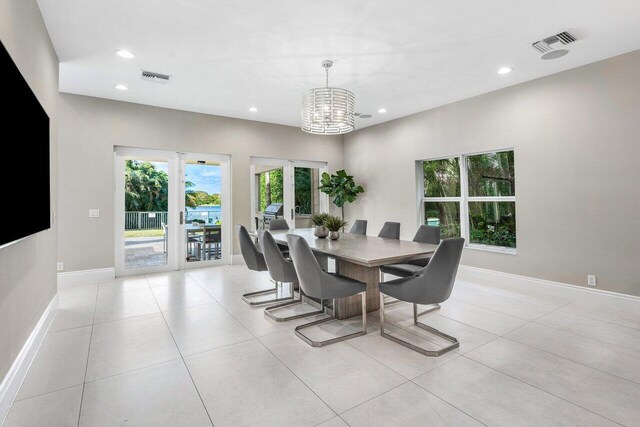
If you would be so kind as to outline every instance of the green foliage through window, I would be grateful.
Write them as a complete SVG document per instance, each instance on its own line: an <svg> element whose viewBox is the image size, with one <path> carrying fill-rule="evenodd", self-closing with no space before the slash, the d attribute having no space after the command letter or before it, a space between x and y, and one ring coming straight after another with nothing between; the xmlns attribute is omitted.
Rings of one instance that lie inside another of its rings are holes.
<svg viewBox="0 0 640 427"><path fill-rule="evenodd" d="M267 206L273 203L283 203L283 168L263 172L259 174L259 211L263 212Z"/></svg>
<svg viewBox="0 0 640 427"><path fill-rule="evenodd" d="M147 161L125 160L125 211L168 211L168 176L166 172L157 170L153 164Z"/></svg>
<svg viewBox="0 0 640 427"><path fill-rule="evenodd" d="M295 210L296 214L304 215L308 215L312 214L313 195L312 184L312 169L308 168L302 168L294 167L295 183Z"/></svg>
<svg viewBox="0 0 640 427"><path fill-rule="evenodd" d="M460 159L456 156L455 158L427 161L423 162L424 188L424 197L459 197L461 193L460 186Z"/></svg>
<svg viewBox="0 0 640 427"><path fill-rule="evenodd" d="M469 235L470 242L487 245L514 248L516 247L515 202L469 202L469 220L470 224Z"/></svg>
<svg viewBox="0 0 640 427"><path fill-rule="evenodd" d="M470 197L488 197L515 196L515 184L514 151L503 151L505 152L488 153L469 156L466 159L467 165Z"/></svg>
<svg viewBox="0 0 640 427"><path fill-rule="evenodd" d="M469 243L510 248L516 248L515 172L514 151L510 150L427 161L423 161L424 196L424 224L440 226L442 238L456 237L461 235L461 220L468 230ZM466 182L462 179L461 166L466 165ZM467 209L467 218L461 218L461 206ZM466 197L462 197L462 187L466 185Z"/></svg>

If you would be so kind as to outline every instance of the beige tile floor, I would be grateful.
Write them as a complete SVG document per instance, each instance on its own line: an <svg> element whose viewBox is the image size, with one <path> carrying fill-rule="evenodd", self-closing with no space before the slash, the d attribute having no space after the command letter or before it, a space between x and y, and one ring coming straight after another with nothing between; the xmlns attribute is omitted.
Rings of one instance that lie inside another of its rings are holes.
<svg viewBox="0 0 640 427"><path fill-rule="evenodd" d="M307 319L277 324L264 316L261 308L251 308L240 300L240 294L272 286L265 273L252 273L241 265L133 277L95 284L78 285L59 289L60 309L5 421L4 426L76 426L151 425L155 426L244 425L279 426L542 425L590 426L595 425L640 425L640 302L587 294L567 298L545 289L522 289L458 281L451 299L438 311L425 315L423 321L459 338L460 348L439 358L427 358L378 336L378 314L370 314L368 335L322 348L312 348L293 335L293 328ZM439 348L443 343L411 326L409 305L388 305L388 328L427 348ZM319 337L357 327L356 322L332 322L309 332Z"/></svg>

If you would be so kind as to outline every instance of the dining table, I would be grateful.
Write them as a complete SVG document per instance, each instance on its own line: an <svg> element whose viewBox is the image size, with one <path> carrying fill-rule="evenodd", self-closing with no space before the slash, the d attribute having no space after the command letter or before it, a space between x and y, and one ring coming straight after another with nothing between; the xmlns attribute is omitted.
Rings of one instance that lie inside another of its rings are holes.
<svg viewBox="0 0 640 427"><path fill-rule="evenodd" d="M212 224L190 223L186 223L184 226L186 233L185 232L186 238L187 248L191 242L190 243L190 238L197 237L198 234L203 233L205 229L221 229L221 224ZM199 251L201 250L197 249L198 257L200 256ZM198 242L198 244L207 244L202 242Z"/></svg>
<svg viewBox="0 0 640 427"><path fill-rule="evenodd" d="M435 252L437 245L394 239L346 233L341 232L338 240L331 240L327 238L319 238L314 235L314 228L298 228L285 230L272 230L272 234L277 243L287 245L286 235L294 234L304 238L324 269L328 268L328 259L333 258L336 263L336 269L339 274L363 282L367 284L367 312L378 310L380 305L380 296L379 285L381 277L380 266L428 257ZM333 315L339 319L345 319L362 313L359 295L338 300Z"/></svg>

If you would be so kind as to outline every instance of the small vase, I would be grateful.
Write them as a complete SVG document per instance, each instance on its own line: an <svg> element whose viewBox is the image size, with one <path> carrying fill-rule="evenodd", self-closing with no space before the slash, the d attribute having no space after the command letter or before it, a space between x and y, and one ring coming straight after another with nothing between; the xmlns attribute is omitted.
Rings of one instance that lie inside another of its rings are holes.
<svg viewBox="0 0 640 427"><path fill-rule="evenodd" d="M339 231L330 231L328 236L330 240L338 240L340 235Z"/></svg>
<svg viewBox="0 0 640 427"><path fill-rule="evenodd" d="M318 238L326 238L329 233L328 229L324 226L316 226L314 231L314 235Z"/></svg>

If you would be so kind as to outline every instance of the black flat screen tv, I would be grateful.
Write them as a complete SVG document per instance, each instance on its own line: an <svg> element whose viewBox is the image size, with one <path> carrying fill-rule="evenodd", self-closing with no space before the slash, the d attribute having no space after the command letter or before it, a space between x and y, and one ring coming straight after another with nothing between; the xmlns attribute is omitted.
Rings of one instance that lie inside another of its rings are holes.
<svg viewBox="0 0 640 427"><path fill-rule="evenodd" d="M0 114L0 121L4 135L1 139L3 163L0 167L0 191L2 226L0 226L0 247L28 236L50 228L51 211L50 202L50 133L48 116L2 43L0 41L0 72L4 83L2 100L5 107Z"/></svg>

